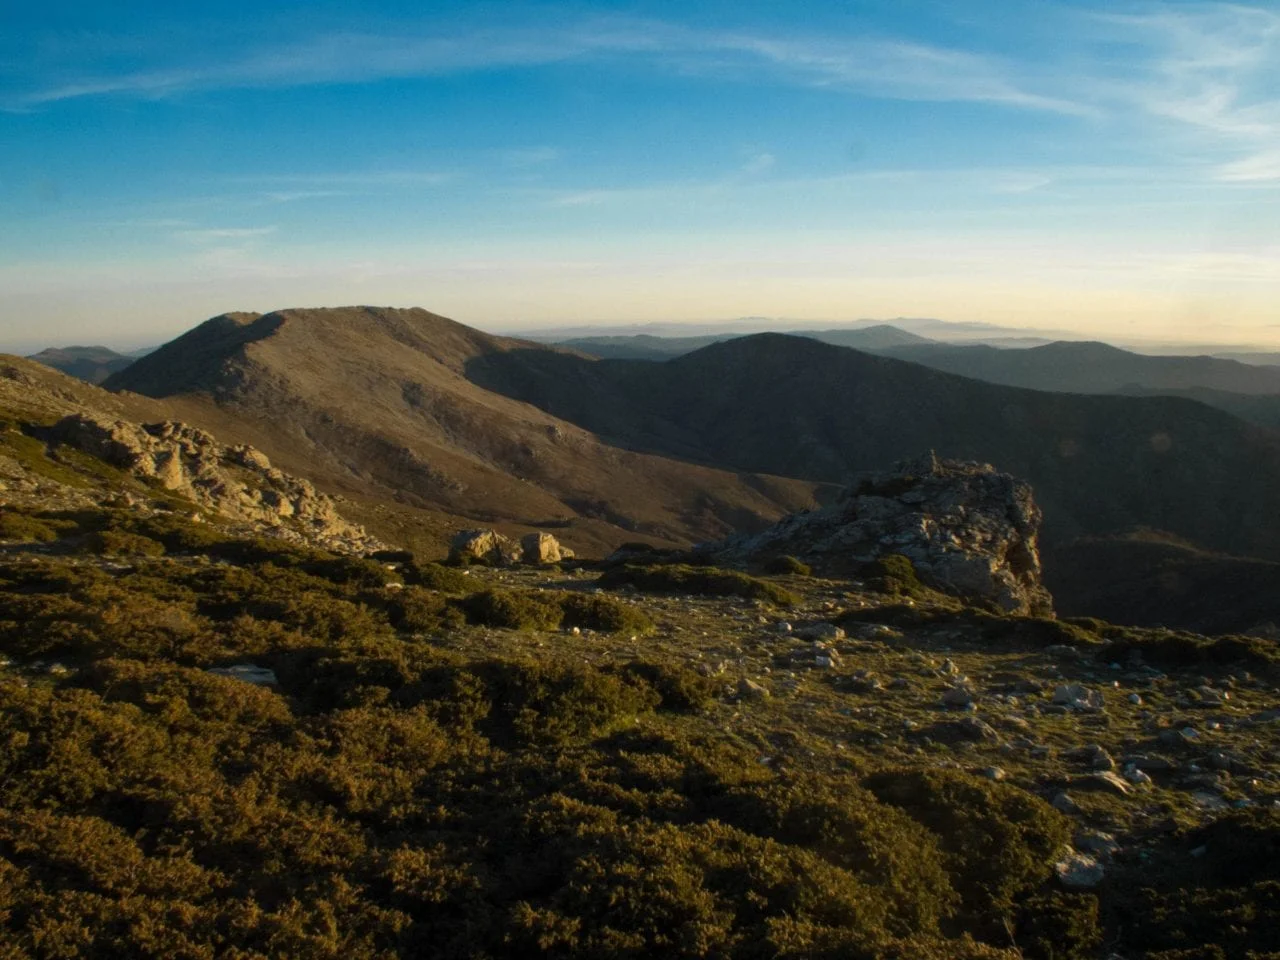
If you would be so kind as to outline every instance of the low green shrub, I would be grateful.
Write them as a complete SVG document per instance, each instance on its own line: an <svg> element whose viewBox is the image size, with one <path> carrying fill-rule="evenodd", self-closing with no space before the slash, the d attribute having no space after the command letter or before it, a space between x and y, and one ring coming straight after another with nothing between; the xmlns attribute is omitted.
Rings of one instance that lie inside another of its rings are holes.
<svg viewBox="0 0 1280 960"><path fill-rule="evenodd" d="M94 553L112 556L155 557L163 555L166 551L163 544L146 536L114 529L104 529L89 534L86 541L86 547Z"/></svg>
<svg viewBox="0 0 1280 960"><path fill-rule="evenodd" d="M1016 903L1032 894L1051 873L1050 859L1070 838L1071 822L1040 799L1014 787L951 771L907 769L883 771L865 778L863 783L881 802L895 806L933 832L944 850L955 889L961 893L967 930L994 938L999 935L1002 916L1012 922Z"/></svg>
<svg viewBox="0 0 1280 960"><path fill-rule="evenodd" d="M699 711L716 697L716 683L712 679L686 667L676 665L636 660L626 664L623 670L624 675L651 687L660 696L660 707L683 711Z"/></svg>
<svg viewBox="0 0 1280 960"><path fill-rule="evenodd" d="M53 525L45 521L29 515L6 509L0 512L0 540L9 540L23 542L49 542L58 539L59 532Z"/></svg>
<svg viewBox="0 0 1280 960"><path fill-rule="evenodd" d="M562 611L562 626L575 627L603 632L641 634L646 633L653 629L653 623L645 613L636 607L609 596L566 591L556 594L556 599Z"/></svg>
<svg viewBox="0 0 1280 960"><path fill-rule="evenodd" d="M397 629L410 632L421 633L462 626L467 618L459 606L440 593L417 586L408 586L396 592L387 603L388 622Z"/></svg>
<svg viewBox="0 0 1280 960"><path fill-rule="evenodd" d="M915 598L923 598L931 593L920 580L912 562L908 557L900 554L888 554L866 564L859 571L860 575L872 589L885 594Z"/></svg>
<svg viewBox="0 0 1280 960"><path fill-rule="evenodd" d="M764 564L763 571L768 574L780 575L810 576L813 570L809 565L790 555L783 555L771 559Z"/></svg>
<svg viewBox="0 0 1280 960"><path fill-rule="evenodd" d="M600 587L613 588L629 585L644 592L730 596L761 600L783 607L793 606L799 600L794 594L774 584L740 572L711 567L697 567L681 565L637 566L628 565L606 571L597 582Z"/></svg>
<svg viewBox="0 0 1280 960"><path fill-rule="evenodd" d="M1048 960L1094 960L1098 955L1098 949L1104 936L1099 921L1099 898L1090 894L1076 894L1053 891L1031 897L1020 906L1016 927L1015 939L1026 956Z"/></svg>
<svg viewBox="0 0 1280 960"><path fill-rule="evenodd" d="M480 625L510 629L551 631L559 628L563 619L563 609L554 595L530 590L512 590L490 589L475 594L463 600L461 604L470 622Z"/></svg>
<svg viewBox="0 0 1280 960"><path fill-rule="evenodd" d="M641 611L612 597L565 591L511 590L491 589L474 594L458 603L470 622L478 625L521 630L556 630L562 627L576 627L604 632L645 633L652 629L652 621Z"/></svg>
<svg viewBox="0 0 1280 960"><path fill-rule="evenodd" d="M1257 637L1233 635L1210 638L1198 635L1146 629L1104 625L1103 636L1111 642L1102 654L1108 661L1124 663L1133 660L1171 668L1205 668L1239 664L1269 672L1280 670L1280 651L1274 641Z"/></svg>
<svg viewBox="0 0 1280 960"><path fill-rule="evenodd" d="M438 563L427 563L419 564L412 562L403 565L400 571L405 583L444 593L463 594L472 592L476 585L473 578L457 570Z"/></svg>

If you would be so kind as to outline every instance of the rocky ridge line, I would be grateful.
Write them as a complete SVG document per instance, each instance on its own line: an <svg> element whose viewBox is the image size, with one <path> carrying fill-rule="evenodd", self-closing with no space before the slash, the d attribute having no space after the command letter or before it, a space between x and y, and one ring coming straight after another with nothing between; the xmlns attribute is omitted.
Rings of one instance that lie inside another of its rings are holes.
<svg viewBox="0 0 1280 960"><path fill-rule="evenodd" d="M990 601L1009 613L1052 615L1052 598L1042 583L1038 536L1042 517L1029 484L981 463L939 459L932 454L897 464L894 470L861 473L833 504L818 510L794 514L756 535L742 534L698 548L698 552L724 565L758 565L780 556L794 556L823 574L849 573L886 555L899 554L910 559L921 579L930 586L962 597Z"/></svg>
<svg viewBox="0 0 1280 960"><path fill-rule="evenodd" d="M266 455L249 445L224 446L207 432L175 420L142 425L79 412L62 418L48 432L49 439L73 447L188 498L208 510L271 535L346 553L362 553L386 547L359 526L343 519L332 497L320 492L308 480L292 476L272 466Z"/></svg>

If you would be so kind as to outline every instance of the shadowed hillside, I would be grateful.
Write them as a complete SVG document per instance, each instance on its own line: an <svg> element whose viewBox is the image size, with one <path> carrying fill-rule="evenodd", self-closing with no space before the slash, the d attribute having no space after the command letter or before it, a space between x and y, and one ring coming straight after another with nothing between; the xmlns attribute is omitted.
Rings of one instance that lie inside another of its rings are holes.
<svg viewBox="0 0 1280 960"><path fill-rule="evenodd" d="M613 448L586 431L524 403L469 382L463 371L480 357L532 351L589 361L524 342L491 336L424 311L358 308L229 315L212 319L141 360L105 385L167 399L184 419L265 450L274 461L352 495L391 500L476 521L573 528L565 535L576 547L600 550L637 534L671 542L718 537L736 528L760 526L789 511L814 505L813 484L736 474Z"/></svg>
<svg viewBox="0 0 1280 960"><path fill-rule="evenodd" d="M718 344L666 363L589 360L540 350L509 351L476 357L467 368L475 383L533 403L554 415L637 449L732 467L829 482L933 448L940 456L986 461L1032 482L1045 512L1047 541L1064 542L1083 534L1117 532L1139 525L1174 532L1208 548L1267 557L1280 557L1280 486L1280 439L1227 415L1188 400L1057 394L995 386L906 363L784 335L764 334Z"/></svg>
<svg viewBox="0 0 1280 960"><path fill-rule="evenodd" d="M112 374L120 371L135 361L133 357L124 355L103 346L71 346L63 348L48 348L28 358L70 375L94 384L100 383Z"/></svg>

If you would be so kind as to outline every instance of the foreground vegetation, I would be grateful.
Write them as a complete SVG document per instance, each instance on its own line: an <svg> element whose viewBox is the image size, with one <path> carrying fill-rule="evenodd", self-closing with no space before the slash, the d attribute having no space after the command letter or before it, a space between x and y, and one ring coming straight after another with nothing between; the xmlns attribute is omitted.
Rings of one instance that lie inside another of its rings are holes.
<svg viewBox="0 0 1280 960"><path fill-rule="evenodd" d="M1164 783L1138 801L1081 792L1076 820L1045 802L1054 779L1075 775L1065 747L1085 735L1119 746L1151 736L1138 706L1112 706L1104 723L1046 712L1032 737L1055 748L1048 763L1015 743L1015 713L983 712L1002 731L998 741L954 739L936 696L963 670L985 678L1096 677L1116 658L1225 677L1249 668L1251 680L1234 688L1242 710L1273 696L1273 652L1263 644L983 614L928 595L896 561L862 593L786 565L772 579L673 565L606 571L450 569L407 559L353 559L270 541L247 540L163 510L4 511L0 593L0 955L7 957L572 957L1089 958L1112 952L1155 960L1240 960L1280 955L1277 788L1263 773L1273 727L1253 727L1231 742L1261 775L1224 796L1249 803L1205 818L1186 792ZM1073 893L1054 880L1054 862L1084 824L1129 835L1133 849L1099 890ZM820 647L835 664L814 668L813 644L780 631L781 617L848 629L851 638ZM250 665L272 673L263 686L217 671ZM1153 709L1166 694L1158 683L1141 689ZM976 774L998 762L1006 781ZM892 698L874 679L901 679Z"/></svg>

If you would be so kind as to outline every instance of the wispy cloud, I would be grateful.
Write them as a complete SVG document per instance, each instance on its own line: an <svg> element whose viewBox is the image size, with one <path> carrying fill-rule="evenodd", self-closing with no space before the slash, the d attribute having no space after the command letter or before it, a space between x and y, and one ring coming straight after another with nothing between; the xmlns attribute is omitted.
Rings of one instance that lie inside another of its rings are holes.
<svg viewBox="0 0 1280 960"><path fill-rule="evenodd" d="M560 149L549 146L536 146L538 147L518 148L502 152L502 159L508 166L517 167L530 167L548 164L561 159L562 153Z"/></svg>
<svg viewBox="0 0 1280 960"><path fill-rule="evenodd" d="M777 160L774 154L767 152L760 152L752 155L741 168L743 173L749 175L756 175L765 173L775 167Z"/></svg>
<svg viewBox="0 0 1280 960"><path fill-rule="evenodd" d="M1087 116L1095 111L1089 106L1064 97L1033 92L1014 79L1012 66L991 56L911 42L854 39L845 41L805 39L781 40L742 35L719 37L714 43L719 49L750 54L791 74L797 80L812 85L834 87L896 99L945 102L979 102Z"/></svg>
<svg viewBox="0 0 1280 960"><path fill-rule="evenodd" d="M1280 149L1258 153L1240 160L1222 165L1217 172L1218 179L1224 182L1248 183L1280 181Z"/></svg>
<svg viewBox="0 0 1280 960"><path fill-rule="evenodd" d="M176 231L173 236L182 240L195 243L204 243L252 239L270 235L278 231L276 226L248 228L216 228L188 229Z"/></svg>
<svg viewBox="0 0 1280 960"><path fill-rule="evenodd" d="M1138 46L1142 59L1142 70L1115 83L1112 92L1149 117L1171 124L1210 158L1219 158L1214 174L1217 181L1241 183L1280 180L1280 70L1280 12L1256 6L1224 3L1207 3L1131 15L1105 14L1096 18L1119 37Z"/></svg>
<svg viewBox="0 0 1280 960"><path fill-rule="evenodd" d="M855 39L840 41L819 37L795 36L783 39L749 33L696 30L661 22L611 18L553 27L434 32L420 28L393 34L339 32L253 50L224 52L216 61L170 65L109 76L79 76L49 83L0 101L8 110L28 110L65 100L110 95L156 98L212 89L366 83L395 78L439 76L479 70L537 66L568 61L625 58L688 71L732 75L758 83L764 76L795 84L826 87L897 99L981 102L1067 113L1088 113L1090 108L1061 96L1029 89L1014 77L1010 64L976 53L903 40Z"/></svg>
<svg viewBox="0 0 1280 960"><path fill-rule="evenodd" d="M330 188L344 188L373 187L385 185L411 185L416 184L430 186L445 184L458 178L457 174L445 171L411 170L382 170L315 172L290 174L266 174L235 177L234 182L269 187L275 185L297 189L277 191L276 195L291 199L299 199L316 195L330 195Z"/></svg>

